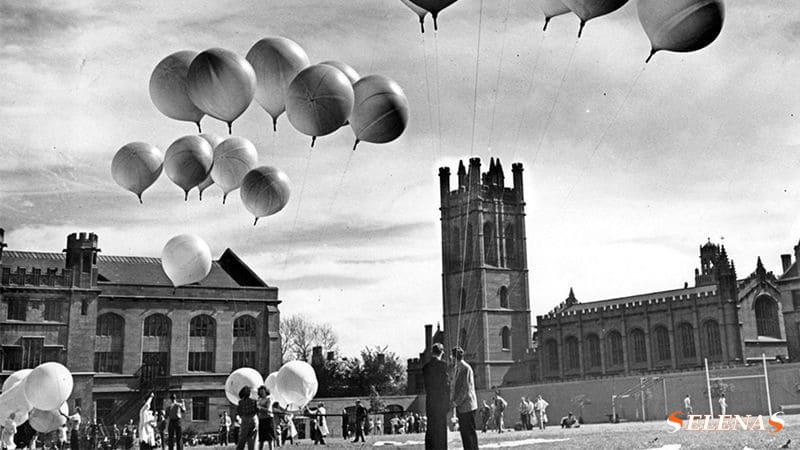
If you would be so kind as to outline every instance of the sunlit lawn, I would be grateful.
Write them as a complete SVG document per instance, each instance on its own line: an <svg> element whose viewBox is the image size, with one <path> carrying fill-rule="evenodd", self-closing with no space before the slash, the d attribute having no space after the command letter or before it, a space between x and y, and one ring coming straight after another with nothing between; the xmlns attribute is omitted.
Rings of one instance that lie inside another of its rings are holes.
<svg viewBox="0 0 800 450"><path fill-rule="evenodd" d="M753 449L778 448L791 439L790 448L800 448L800 416L785 416L786 427L778 433L758 431L690 432L683 430L671 434L667 425L663 422L604 424L586 425L578 429L563 430L554 426L544 431L509 431L499 434L493 432L479 433L479 437L481 448L525 448L606 449L637 449L658 448L668 445L679 444L681 449L692 448L707 448L711 449L726 448L743 449L748 447ZM409 449L423 448L424 434L404 434L400 435L368 436L366 444L346 442L340 438L328 438L327 448L349 448L374 447L383 444L384 448L401 447ZM456 450L462 446L458 433L449 433L449 447ZM308 440L302 440L291 449L310 449L316 447ZM210 449L213 447L200 447L200 449Z"/></svg>

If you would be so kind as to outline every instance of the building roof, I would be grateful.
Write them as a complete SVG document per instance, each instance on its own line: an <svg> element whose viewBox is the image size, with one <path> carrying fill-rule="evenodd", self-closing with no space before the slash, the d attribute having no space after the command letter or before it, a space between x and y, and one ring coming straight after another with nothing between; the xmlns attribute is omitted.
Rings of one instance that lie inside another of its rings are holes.
<svg viewBox="0 0 800 450"><path fill-rule="evenodd" d="M705 286L690 287L649 293L617 298L586 302L575 303L562 309L556 308L556 312L579 311L594 308L599 308L617 305L623 305L631 303L648 301L672 297L686 297L694 295L698 296L705 295L712 295L717 289L717 285L703 285Z"/></svg>
<svg viewBox="0 0 800 450"><path fill-rule="evenodd" d="M98 272L98 281L113 284L123 284L157 286L172 286L171 282L163 271L160 258L151 257L119 256L98 254L97 262ZM268 287L232 250L226 249L218 260L213 261L211 271L205 279L194 285L205 287L220 287L225 288L248 287ZM28 269L37 268L44 272L48 269L61 269L65 267L66 255L62 253L37 252L5 250L2 254L2 265L13 268L19 267Z"/></svg>

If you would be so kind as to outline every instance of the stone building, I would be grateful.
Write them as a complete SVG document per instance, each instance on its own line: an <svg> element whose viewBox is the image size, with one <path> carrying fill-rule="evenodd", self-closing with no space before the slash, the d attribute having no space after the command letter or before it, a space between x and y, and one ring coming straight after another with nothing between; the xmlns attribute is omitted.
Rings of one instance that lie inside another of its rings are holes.
<svg viewBox="0 0 800 450"><path fill-rule="evenodd" d="M229 248L213 263L210 274L200 283L174 288L162 270L159 258L101 255L96 234L81 233L68 235L66 249L61 253L3 250L4 244L0 233L0 379L19 369L30 368L47 361L57 361L67 366L73 374L75 387L69 402L70 410L80 405L85 415L106 422L124 422L134 417L148 392L156 392L156 406L173 391L186 400L190 427L200 431L217 429L217 412L229 408L223 389L226 377L234 369L245 366L253 367L265 374L278 369L281 361L279 328L278 289L267 285Z"/></svg>

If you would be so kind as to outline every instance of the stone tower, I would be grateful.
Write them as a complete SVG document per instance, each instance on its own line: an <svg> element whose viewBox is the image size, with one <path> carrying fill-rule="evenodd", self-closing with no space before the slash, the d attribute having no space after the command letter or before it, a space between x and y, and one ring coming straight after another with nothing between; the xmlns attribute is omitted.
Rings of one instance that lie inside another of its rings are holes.
<svg viewBox="0 0 800 450"><path fill-rule="evenodd" d="M491 159L488 171L482 174L480 158L471 158L467 169L460 161L457 174L458 187L453 191L450 187L450 168L439 168L441 209L443 282L443 310L445 345L447 350L459 344L465 351L465 358L474 368L476 388L485 389L500 385L510 367L524 358L530 348L530 309L526 247L522 165L518 163L512 165L513 187L506 187L504 171L500 160Z"/></svg>

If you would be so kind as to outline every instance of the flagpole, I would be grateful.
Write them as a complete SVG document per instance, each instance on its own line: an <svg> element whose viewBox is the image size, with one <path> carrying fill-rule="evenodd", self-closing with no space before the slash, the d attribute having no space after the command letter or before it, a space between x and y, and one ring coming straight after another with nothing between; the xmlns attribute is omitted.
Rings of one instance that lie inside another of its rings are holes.
<svg viewBox="0 0 800 450"><path fill-rule="evenodd" d="M705 368L706 379L708 399L710 415L713 417L714 413L713 408L713 400L711 394L710 380L708 362L707 358L704 358Z"/></svg>
<svg viewBox="0 0 800 450"><path fill-rule="evenodd" d="M767 369L766 357L764 353L762 353L762 360L764 372L764 376L765 382L766 392L768 407L769 414L772 415L772 408L770 394Z"/></svg>

